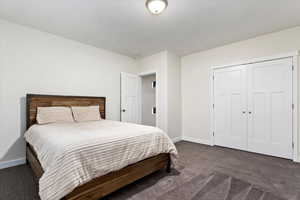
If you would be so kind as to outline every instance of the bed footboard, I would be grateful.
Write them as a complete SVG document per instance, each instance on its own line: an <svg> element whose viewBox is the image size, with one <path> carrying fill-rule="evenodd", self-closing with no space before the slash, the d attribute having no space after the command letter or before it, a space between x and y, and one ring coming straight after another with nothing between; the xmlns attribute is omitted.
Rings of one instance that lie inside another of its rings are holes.
<svg viewBox="0 0 300 200"><path fill-rule="evenodd" d="M134 164L128 166L118 171L112 172L103 176L96 178L85 184L76 188L69 194L61 200L97 200L127 185L134 182L139 179L159 170L164 169L168 172L172 171L171 170L171 163L170 154L164 153L144 160ZM31 167L35 176L37 182L44 172L36 156L36 154L28 143L26 148L27 162Z"/></svg>

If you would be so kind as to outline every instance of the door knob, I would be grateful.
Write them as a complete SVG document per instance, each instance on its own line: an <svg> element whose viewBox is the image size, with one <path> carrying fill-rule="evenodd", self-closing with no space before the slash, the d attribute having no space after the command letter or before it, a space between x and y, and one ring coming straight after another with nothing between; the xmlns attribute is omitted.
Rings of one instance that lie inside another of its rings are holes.
<svg viewBox="0 0 300 200"><path fill-rule="evenodd" d="M122 112L126 112L126 109L122 109Z"/></svg>
<svg viewBox="0 0 300 200"><path fill-rule="evenodd" d="M250 111L247 113L252 114L252 112Z"/></svg>
<svg viewBox="0 0 300 200"><path fill-rule="evenodd" d="M247 113L245 112L247 111L242 111L243 114Z"/></svg>

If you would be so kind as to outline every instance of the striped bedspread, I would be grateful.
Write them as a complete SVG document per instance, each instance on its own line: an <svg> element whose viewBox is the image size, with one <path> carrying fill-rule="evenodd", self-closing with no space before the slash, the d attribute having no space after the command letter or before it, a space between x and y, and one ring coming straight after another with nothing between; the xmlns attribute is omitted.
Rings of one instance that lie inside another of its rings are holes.
<svg viewBox="0 0 300 200"><path fill-rule="evenodd" d="M177 157L177 151L174 145L168 136L160 129L152 127L106 120L77 123L61 123L42 125L33 125L25 134L25 138L28 143L32 145L44 170L44 173L39 182L39 194L42 200L58 200L74 190L77 187L95 178L106 174L110 172L119 170L129 165L150 157L163 153L171 153L173 159Z"/></svg>

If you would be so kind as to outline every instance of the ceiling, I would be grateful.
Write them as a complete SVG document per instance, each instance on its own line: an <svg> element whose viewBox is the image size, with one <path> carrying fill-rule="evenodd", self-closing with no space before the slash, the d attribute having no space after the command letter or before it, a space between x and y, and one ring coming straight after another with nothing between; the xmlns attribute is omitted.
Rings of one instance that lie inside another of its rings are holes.
<svg viewBox="0 0 300 200"><path fill-rule="evenodd" d="M163 50L168 50L182 56L195 52L254 37L260 35L300 25L300 0L169 0L169 8L161 16L153 16L145 9L145 0L27 0L0 0L0 18L48 32L98 47L113 51L136 58L153 54Z"/></svg>

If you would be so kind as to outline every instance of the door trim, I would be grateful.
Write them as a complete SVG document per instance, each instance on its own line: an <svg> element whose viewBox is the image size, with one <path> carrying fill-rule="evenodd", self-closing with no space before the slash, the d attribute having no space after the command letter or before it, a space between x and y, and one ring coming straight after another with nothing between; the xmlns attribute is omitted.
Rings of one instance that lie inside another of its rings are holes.
<svg viewBox="0 0 300 200"><path fill-rule="evenodd" d="M298 127L298 70L299 60L299 56L298 54L294 56L293 57L293 84L292 95L294 108L293 111L293 132L293 141L294 147L293 152L293 161L296 162L300 162L299 156L298 143L299 138Z"/></svg>
<svg viewBox="0 0 300 200"><path fill-rule="evenodd" d="M210 70L209 92L210 102L210 117L211 121L210 126L210 145L213 146L215 145L214 136L215 127L214 126L214 122L215 118L214 113L214 71L217 69L231 67L241 65L245 65L275 60L287 58L291 58L292 59L293 67L292 75L293 79L292 90L292 102L294 106L292 114L292 118L293 123L292 127L293 141L293 161L296 162L300 162L298 147L298 141L299 137L298 128L298 69L299 57L299 53L300 52L296 51L295 52L291 52L284 54L266 57L258 58L251 59L235 63L224 65L212 66Z"/></svg>

